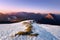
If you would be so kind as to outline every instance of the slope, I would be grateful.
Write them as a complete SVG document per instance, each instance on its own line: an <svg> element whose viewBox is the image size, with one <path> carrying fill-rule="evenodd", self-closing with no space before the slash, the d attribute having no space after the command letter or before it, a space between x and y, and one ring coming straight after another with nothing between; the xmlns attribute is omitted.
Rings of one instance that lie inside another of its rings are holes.
<svg viewBox="0 0 60 40"><path fill-rule="evenodd" d="M17 32L21 31L25 31L26 28L25 25L21 24L24 22L30 22L30 20L26 20L28 21L17 22L19 23L6 24L0 24L0 40L60 40L60 26L48 25L42 24L38 24L32 21L32 23L31 23L33 27L32 31L34 32L32 33L38 33L39 35L37 37L33 36L25 35L17 36L19 35L11 37L13 36L11 35L15 35Z"/></svg>

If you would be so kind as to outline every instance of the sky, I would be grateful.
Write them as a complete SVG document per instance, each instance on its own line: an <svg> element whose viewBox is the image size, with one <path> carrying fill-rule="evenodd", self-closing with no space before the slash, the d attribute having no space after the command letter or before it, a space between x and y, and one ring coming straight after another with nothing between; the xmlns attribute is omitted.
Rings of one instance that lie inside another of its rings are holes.
<svg viewBox="0 0 60 40"><path fill-rule="evenodd" d="M0 12L22 12L20 11L29 12L34 12L47 13L51 13L49 12L54 13L60 13L60 0L0 0Z"/></svg>

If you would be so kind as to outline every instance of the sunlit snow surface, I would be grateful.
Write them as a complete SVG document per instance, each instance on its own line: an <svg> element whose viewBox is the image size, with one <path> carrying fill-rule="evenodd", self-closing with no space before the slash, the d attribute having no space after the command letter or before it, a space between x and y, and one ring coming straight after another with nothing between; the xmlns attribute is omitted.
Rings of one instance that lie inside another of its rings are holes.
<svg viewBox="0 0 60 40"><path fill-rule="evenodd" d="M22 36L24 35L18 36L13 36L12 38L12 35L14 35L18 32L21 31L25 31L26 28L25 25L22 24L22 22L17 22L19 23L6 24L0 24L0 40L60 40L60 26L49 25L41 24L34 23L32 24L33 28L33 32L36 33L40 34L36 37L32 36L26 36L28 35Z"/></svg>

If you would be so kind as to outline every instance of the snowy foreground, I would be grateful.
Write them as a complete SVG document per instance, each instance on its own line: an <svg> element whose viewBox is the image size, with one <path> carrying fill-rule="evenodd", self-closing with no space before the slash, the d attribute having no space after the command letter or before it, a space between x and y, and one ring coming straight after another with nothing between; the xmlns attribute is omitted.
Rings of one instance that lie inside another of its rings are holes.
<svg viewBox="0 0 60 40"><path fill-rule="evenodd" d="M47 25L43 24L38 24L34 22L32 25L33 27L33 31L34 33L38 33L39 34L36 38L36 36L30 36L24 35L18 36L14 36L17 32L21 31L25 31L26 28L25 25L22 24L24 21L21 22L9 24L0 24L0 40L60 40L60 26ZM27 22L29 22L28 20Z"/></svg>

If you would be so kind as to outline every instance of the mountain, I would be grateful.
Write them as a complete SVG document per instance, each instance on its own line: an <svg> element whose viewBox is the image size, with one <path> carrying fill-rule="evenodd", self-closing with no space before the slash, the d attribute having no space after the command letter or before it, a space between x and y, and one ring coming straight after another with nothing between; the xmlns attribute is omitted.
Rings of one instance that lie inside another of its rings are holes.
<svg viewBox="0 0 60 40"><path fill-rule="evenodd" d="M49 24L56 25L55 21L56 23L55 18L54 16L56 15L49 13L44 16L43 17L40 21L42 24Z"/></svg>
<svg viewBox="0 0 60 40"><path fill-rule="evenodd" d="M43 15L39 14L32 13L23 12L19 12L15 13L16 14L12 13L8 14L8 18L6 17L7 18L6 23L10 21L11 22L16 22L12 20L15 20L21 21L26 20L30 20L28 19L33 20L37 21L35 22L39 22L39 21L42 17L41 16ZM0 23L3 22L5 21L0 21ZM4 16L3 18L5 19ZM1 16L1 18L2 18L2 17Z"/></svg>
<svg viewBox="0 0 60 40"><path fill-rule="evenodd" d="M48 13L45 17L48 19L54 19L54 18L51 13Z"/></svg>
<svg viewBox="0 0 60 40"><path fill-rule="evenodd" d="M0 24L0 40L60 40L60 31L59 33L60 29L60 26L50 25L43 24L39 24L31 20L25 20L27 21L17 22L19 23L6 24ZM37 33L39 35L37 36L32 35L32 36L28 34L29 35L20 35L14 36L16 33L24 31L22 32L26 32L26 30L25 29L31 24L32 28L32 32L34 32L31 34ZM30 24L26 27L27 23L31 23ZM25 24L24 25L24 23L25 23Z"/></svg>
<svg viewBox="0 0 60 40"><path fill-rule="evenodd" d="M19 22L25 20L33 20L37 22L37 23L44 24L59 25L60 25L60 14L55 14L51 13L45 14L38 13L26 12L13 12L11 13L5 14L1 13L0 16L0 24L3 23L12 23Z"/></svg>

